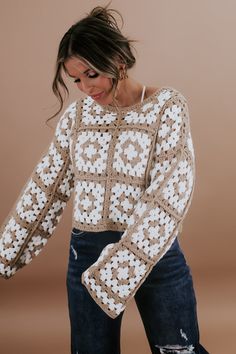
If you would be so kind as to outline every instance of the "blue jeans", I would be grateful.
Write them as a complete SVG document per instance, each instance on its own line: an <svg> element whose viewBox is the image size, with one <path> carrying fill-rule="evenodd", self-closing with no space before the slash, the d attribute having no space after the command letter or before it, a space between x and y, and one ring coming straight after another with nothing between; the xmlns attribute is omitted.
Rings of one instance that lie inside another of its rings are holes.
<svg viewBox="0 0 236 354"><path fill-rule="evenodd" d="M191 273L179 244L177 237L173 244L163 257L154 267L146 279L137 291L134 298L143 323L152 354L182 353L199 354L209 353L199 344L199 332L196 308L196 302ZM96 261L106 244L118 242L124 232L114 231L92 232L83 231L73 228L71 234L69 259L67 275L67 286L69 313L71 328L71 354L120 354L120 335L122 318L124 311L114 319L110 318L94 301L81 281L81 275L88 267Z"/></svg>

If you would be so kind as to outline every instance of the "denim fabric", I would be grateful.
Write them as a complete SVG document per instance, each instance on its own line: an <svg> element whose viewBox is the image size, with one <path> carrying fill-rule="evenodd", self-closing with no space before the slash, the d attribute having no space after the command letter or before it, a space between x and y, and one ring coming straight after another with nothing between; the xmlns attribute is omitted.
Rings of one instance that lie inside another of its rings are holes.
<svg viewBox="0 0 236 354"><path fill-rule="evenodd" d="M144 282L137 291L134 298L143 323L152 354L161 353L165 354L172 353L200 354L209 353L199 344L199 333L196 309L196 301L190 268L187 264L177 238L163 257L154 267ZM71 354L120 354L120 342L121 324L124 311L114 319L110 318L94 301L81 281L81 275L88 267L96 261L102 250L107 244L119 241L123 233L118 231L88 232L73 228L71 234L69 259L67 275L67 286L69 313L71 328Z"/></svg>

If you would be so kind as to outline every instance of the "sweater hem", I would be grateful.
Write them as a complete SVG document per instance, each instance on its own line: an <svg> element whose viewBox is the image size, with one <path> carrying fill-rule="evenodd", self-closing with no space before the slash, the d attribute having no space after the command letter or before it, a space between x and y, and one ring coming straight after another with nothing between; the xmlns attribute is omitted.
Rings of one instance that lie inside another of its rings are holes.
<svg viewBox="0 0 236 354"><path fill-rule="evenodd" d="M109 222L106 222L102 224L95 225L80 223L75 221L73 222L72 220L72 228L75 228L81 231L95 232L112 231L122 232L122 233L126 230L128 226L127 224L115 223L113 221Z"/></svg>

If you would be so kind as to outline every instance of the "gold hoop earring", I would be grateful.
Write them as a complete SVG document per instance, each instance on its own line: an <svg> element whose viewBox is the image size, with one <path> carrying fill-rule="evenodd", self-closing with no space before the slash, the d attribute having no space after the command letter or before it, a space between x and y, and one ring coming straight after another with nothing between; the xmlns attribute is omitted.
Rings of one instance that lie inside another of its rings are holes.
<svg viewBox="0 0 236 354"><path fill-rule="evenodd" d="M124 68L120 70L119 80L122 80L128 78L127 72L126 68Z"/></svg>

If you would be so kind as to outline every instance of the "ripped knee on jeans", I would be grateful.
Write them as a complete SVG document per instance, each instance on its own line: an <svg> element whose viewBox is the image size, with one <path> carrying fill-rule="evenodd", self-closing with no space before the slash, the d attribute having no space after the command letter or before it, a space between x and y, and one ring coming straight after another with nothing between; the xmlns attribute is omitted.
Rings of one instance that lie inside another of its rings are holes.
<svg viewBox="0 0 236 354"><path fill-rule="evenodd" d="M168 345L164 346L154 345L159 349L160 353L161 354L195 354L194 347L193 345L186 346L174 345Z"/></svg>

